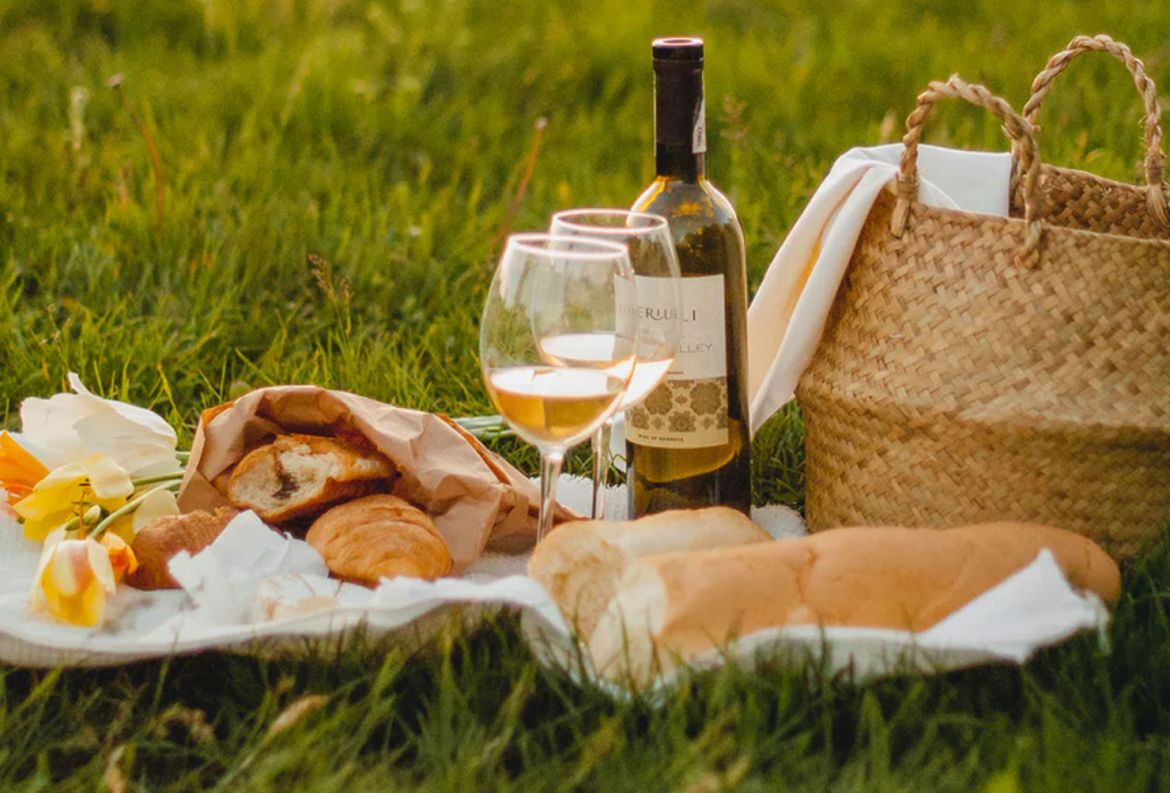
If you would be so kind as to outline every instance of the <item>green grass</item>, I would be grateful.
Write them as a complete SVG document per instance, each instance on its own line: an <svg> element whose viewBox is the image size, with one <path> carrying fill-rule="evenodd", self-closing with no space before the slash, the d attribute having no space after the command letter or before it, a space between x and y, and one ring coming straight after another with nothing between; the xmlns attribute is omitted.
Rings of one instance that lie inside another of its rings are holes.
<svg viewBox="0 0 1170 793"><path fill-rule="evenodd" d="M839 4L716 0L700 3L488 3L481 0L158 2L0 0L0 424L14 425L20 398L59 391L70 368L103 394L153 406L189 436L199 411L253 385L309 381L454 415L488 411L475 360L478 313L502 233L543 226L550 211L572 205L626 205L652 174L648 41L655 33L700 32L707 36L710 172L737 204L747 237L753 288L811 191L840 151L894 137L924 83L957 71L1022 105L1033 73L1075 33L1111 32L1144 56L1154 78L1170 86L1169 12L1159 2L1067 3L842 0ZM536 666L509 617L410 658L370 641L268 661L217 653L106 671L0 671L0 789L192 789L627 789L1142 790L1170 787L1170 549L1161 548L1129 572L1105 653L1093 636L1044 653L1024 671L1002 668L860 686L820 678L815 670L706 673L676 690L661 710L577 688ZM1075 64L1059 81L1043 113L1045 159L1132 181L1141 157L1138 99L1120 65L1098 55ZM788 411L757 442L756 497L800 504L800 421ZM976 112L948 106L931 122L930 141L1002 149L999 127ZM161 156L164 197L159 226L149 147L107 81L114 74ZM285 732L267 735L280 711L311 693L328 699ZM520 192L540 118L548 119L527 190ZM499 448L530 471L535 459L517 444Z"/></svg>

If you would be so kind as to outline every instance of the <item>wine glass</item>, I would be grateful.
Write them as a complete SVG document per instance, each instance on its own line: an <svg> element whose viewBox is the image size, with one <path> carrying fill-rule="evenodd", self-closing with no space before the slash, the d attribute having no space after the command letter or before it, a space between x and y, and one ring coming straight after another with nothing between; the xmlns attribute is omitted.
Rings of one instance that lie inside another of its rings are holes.
<svg viewBox="0 0 1170 793"><path fill-rule="evenodd" d="M625 244L548 234L519 234L509 237L491 284L480 328L480 361L487 389L497 410L520 438L537 447L541 455L541 495L538 543L551 528L557 480L566 450L593 434L616 411L634 370L637 304L633 273ZM594 353L589 360L558 359L547 354L549 339L577 338Z"/></svg>
<svg viewBox="0 0 1170 793"><path fill-rule="evenodd" d="M676 249L666 220L662 216L620 209L573 209L557 213L552 217L550 232L554 234L624 243L627 247L634 272L639 316L635 368L629 385L618 409L624 411L637 406L660 384L672 365L680 338L680 269ZM605 516L606 477L609 466L611 418L600 426L592 438L593 462L593 493L592 516L597 520ZM596 352L578 339L568 338L557 342L556 358L586 360Z"/></svg>

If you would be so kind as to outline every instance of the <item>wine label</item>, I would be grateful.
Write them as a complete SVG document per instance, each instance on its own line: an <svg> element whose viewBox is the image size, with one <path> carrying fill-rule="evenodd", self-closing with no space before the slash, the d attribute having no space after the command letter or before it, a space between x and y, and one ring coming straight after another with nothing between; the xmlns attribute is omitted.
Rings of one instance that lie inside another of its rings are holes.
<svg viewBox="0 0 1170 793"><path fill-rule="evenodd" d="M692 138L692 153L698 154L705 153L707 149L706 140L705 119L706 115L705 110L705 96L700 103L693 129Z"/></svg>
<svg viewBox="0 0 1170 793"><path fill-rule="evenodd" d="M728 395L723 275L683 277L680 284L681 332L675 359L664 380L642 403L626 412L626 438L635 444L661 448L698 448L721 445L728 442ZM637 276L639 322L644 323L671 321L671 306L664 296L669 294L669 280Z"/></svg>

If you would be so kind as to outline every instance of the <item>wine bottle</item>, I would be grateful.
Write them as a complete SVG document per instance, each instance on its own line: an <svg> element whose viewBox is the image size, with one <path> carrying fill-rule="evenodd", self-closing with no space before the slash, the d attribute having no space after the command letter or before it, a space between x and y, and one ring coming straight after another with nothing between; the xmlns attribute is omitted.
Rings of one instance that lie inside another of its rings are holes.
<svg viewBox="0 0 1170 793"><path fill-rule="evenodd" d="M662 384L639 406L626 412L627 476L631 515L639 516L668 509L726 505L748 513L750 506L750 443L746 381L746 273L744 236L731 203L705 178L706 139L703 82L703 40L696 38L662 38L654 40L656 178L635 202L632 209L662 215L668 221L680 260L682 333L675 360ZM668 307L639 305L640 322L652 321ZM640 283L638 291L641 301L655 290Z"/></svg>

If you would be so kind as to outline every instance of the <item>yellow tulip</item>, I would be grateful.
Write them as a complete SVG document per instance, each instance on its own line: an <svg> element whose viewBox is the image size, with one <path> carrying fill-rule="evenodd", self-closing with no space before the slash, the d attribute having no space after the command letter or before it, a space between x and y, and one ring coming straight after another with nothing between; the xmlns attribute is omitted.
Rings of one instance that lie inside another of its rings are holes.
<svg viewBox="0 0 1170 793"><path fill-rule="evenodd" d="M25 449L7 431L0 431L0 486L7 494L7 503L13 504L30 494L34 486L48 474L48 470L29 452Z"/></svg>
<svg viewBox="0 0 1170 793"><path fill-rule="evenodd" d="M135 489L129 477L114 461L102 454L92 454L77 462L62 466L51 471L36 483L31 493L13 506L14 511L23 519L25 537L35 541L43 540L52 530L60 527L73 518L80 518L93 503L110 512L125 503Z"/></svg>
<svg viewBox="0 0 1170 793"><path fill-rule="evenodd" d="M47 537L38 568L31 599L33 607L42 607L59 620L71 624L86 627L98 626L104 618L108 596L116 591L115 574L107 548L93 539L64 539L65 533L59 530L53 532Z"/></svg>
<svg viewBox="0 0 1170 793"><path fill-rule="evenodd" d="M129 474L116 461L102 453L94 453L82 458L78 463L85 472L90 487L99 499L128 499L135 489Z"/></svg>

